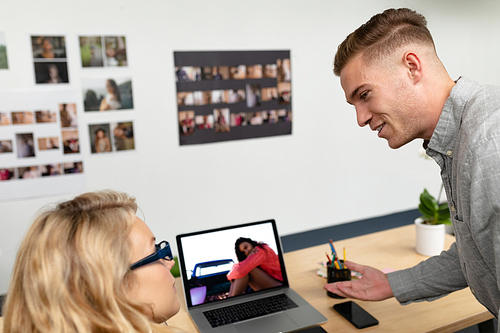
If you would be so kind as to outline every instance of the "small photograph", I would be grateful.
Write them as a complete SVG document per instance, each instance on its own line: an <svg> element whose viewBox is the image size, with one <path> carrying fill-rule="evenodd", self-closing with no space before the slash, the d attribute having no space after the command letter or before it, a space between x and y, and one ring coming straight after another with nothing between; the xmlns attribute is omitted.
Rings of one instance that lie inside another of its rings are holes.
<svg viewBox="0 0 500 333"><path fill-rule="evenodd" d="M247 66L246 69L246 78L249 79L258 79L262 78L262 65L254 65L250 66Z"/></svg>
<svg viewBox="0 0 500 333"><path fill-rule="evenodd" d="M262 88L262 101L267 101L278 100L278 92L277 87L268 87L266 88Z"/></svg>
<svg viewBox="0 0 500 333"><path fill-rule="evenodd" d="M214 122L213 115L199 115L195 116L195 124L197 129L212 129L214 126Z"/></svg>
<svg viewBox="0 0 500 333"><path fill-rule="evenodd" d="M278 88L277 86L279 98L279 104L290 104L291 102L291 83L289 82L280 82L282 83L278 83Z"/></svg>
<svg viewBox="0 0 500 333"><path fill-rule="evenodd" d="M49 164L45 165L41 165L40 168L40 172L42 177L54 176L61 175L62 173L62 168L61 164Z"/></svg>
<svg viewBox="0 0 500 333"><path fill-rule="evenodd" d="M250 122L249 120L250 125L262 125L264 122L264 120L262 116L262 112L255 112L250 115Z"/></svg>
<svg viewBox="0 0 500 333"><path fill-rule="evenodd" d="M46 84L69 83L67 64L67 62L34 62L35 72L35 80L37 84Z"/></svg>
<svg viewBox="0 0 500 333"><path fill-rule="evenodd" d="M215 129L215 131L219 133L222 132L229 132L230 130L230 109L228 108L223 108L219 109L214 109Z"/></svg>
<svg viewBox="0 0 500 333"><path fill-rule="evenodd" d="M277 68L278 72L277 79L278 82L290 82L291 80L291 74L290 59L277 59Z"/></svg>
<svg viewBox="0 0 500 333"><path fill-rule="evenodd" d="M228 103L229 97L228 99L229 91L230 90L212 90L211 93L211 104L217 104L224 103Z"/></svg>
<svg viewBox="0 0 500 333"><path fill-rule="evenodd" d="M112 152L110 129L110 124L94 124L89 126L89 135L91 146L91 154L100 153Z"/></svg>
<svg viewBox="0 0 500 333"><path fill-rule="evenodd" d="M263 111L263 115L264 123L274 124L278 122L279 121L278 116L278 114L276 110L271 110L267 111Z"/></svg>
<svg viewBox="0 0 500 333"><path fill-rule="evenodd" d="M62 134L63 150L64 154L71 154L78 153L80 152L79 141L79 134L78 130L66 130L62 129Z"/></svg>
<svg viewBox="0 0 500 333"><path fill-rule="evenodd" d="M7 112L0 112L0 126L10 125L10 118Z"/></svg>
<svg viewBox="0 0 500 333"><path fill-rule="evenodd" d="M266 78L277 78L277 74L278 72L277 67L278 69L277 64L267 64L264 66L263 73L263 77Z"/></svg>
<svg viewBox="0 0 500 333"><path fill-rule="evenodd" d="M133 150L135 149L135 143L133 127L133 122L121 122L117 123L111 123L114 137L114 142L116 151Z"/></svg>
<svg viewBox="0 0 500 333"><path fill-rule="evenodd" d="M83 173L83 162L79 161L81 162L73 162L65 163L63 164L63 168L64 174L76 174Z"/></svg>
<svg viewBox="0 0 500 333"><path fill-rule="evenodd" d="M35 157L34 141L33 134L34 133L22 133L20 134L16 134L16 136L17 154L18 158L24 158Z"/></svg>
<svg viewBox="0 0 500 333"><path fill-rule="evenodd" d="M230 118L231 118L231 122L230 123L231 127L245 126L247 125L245 121L246 115L245 113L231 113Z"/></svg>
<svg viewBox="0 0 500 333"><path fill-rule="evenodd" d="M209 91L194 91L193 93L194 105L205 105L210 104L211 98L211 92Z"/></svg>
<svg viewBox="0 0 500 333"><path fill-rule="evenodd" d="M201 79L201 68L199 67L185 66L181 67L175 67L176 81L177 82L187 82L200 81Z"/></svg>
<svg viewBox="0 0 500 333"><path fill-rule="evenodd" d="M13 145L12 140L0 140L0 154L5 153L12 153L13 151Z"/></svg>
<svg viewBox="0 0 500 333"><path fill-rule="evenodd" d="M82 87L84 99L84 111L106 111L132 109L133 107L133 99L131 78L110 78L106 79L87 79L82 81Z"/></svg>
<svg viewBox="0 0 500 333"><path fill-rule="evenodd" d="M126 40L125 36L105 36L104 38L106 59L106 66L117 67L127 66Z"/></svg>
<svg viewBox="0 0 500 333"><path fill-rule="evenodd" d="M229 89L228 92L228 103L237 103L245 101L245 91L244 89L232 90L234 89Z"/></svg>
<svg viewBox="0 0 500 333"><path fill-rule="evenodd" d="M179 130L181 135L192 135L194 132L194 122L195 112L193 111L182 111L180 112L179 113Z"/></svg>
<svg viewBox="0 0 500 333"><path fill-rule="evenodd" d="M60 104L59 105L59 109L61 121L61 128L76 128L78 124L77 114L76 103L62 103Z"/></svg>
<svg viewBox="0 0 500 333"><path fill-rule="evenodd" d="M11 112L12 118L12 122L14 125L27 124L33 124L34 122L33 112L29 111L13 111L15 112Z"/></svg>
<svg viewBox="0 0 500 333"><path fill-rule="evenodd" d="M188 106L193 105L195 104L193 92L178 92L177 95L177 100L178 106Z"/></svg>
<svg viewBox="0 0 500 333"><path fill-rule="evenodd" d="M0 69L8 69L8 63L6 47L6 41L5 34L2 32L0 32Z"/></svg>
<svg viewBox="0 0 500 333"><path fill-rule="evenodd" d="M38 138L38 150L42 151L49 150L55 150L59 149L60 146L58 137L45 137L43 138Z"/></svg>
<svg viewBox="0 0 500 333"><path fill-rule="evenodd" d="M213 67L211 66L205 66L200 69L201 71L201 79L204 80L212 80L213 78Z"/></svg>
<svg viewBox="0 0 500 333"><path fill-rule="evenodd" d="M18 170L18 178L21 179L32 179L39 178L40 176L40 171L38 166L34 165L35 166L21 167L20 167L16 170Z"/></svg>
<svg viewBox="0 0 500 333"><path fill-rule="evenodd" d="M14 168L0 168L0 181L4 181L14 179L15 175L14 172Z"/></svg>
<svg viewBox="0 0 500 333"><path fill-rule="evenodd" d="M229 67L230 77L230 79L245 79L246 77L246 66L244 65L240 65L238 66L233 66Z"/></svg>
<svg viewBox="0 0 500 333"><path fill-rule="evenodd" d="M277 110L278 120L278 122L291 122L292 120L292 112L291 110L281 109L279 110Z"/></svg>
<svg viewBox="0 0 500 333"><path fill-rule="evenodd" d="M32 36L33 59L57 59L66 58L65 36Z"/></svg>
<svg viewBox="0 0 500 333"><path fill-rule="evenodd" d="M55 112L48 110L42 110L38 111L35 111L35 115L36 123L56 123L57 119L57 117L56 112Z"/></svg>
<svg viewBox="0 0 500 333"><path fill-rule="evenodd" d="M80 46L80 50L82 65L82 67L103 67L104 65L102 41L102 36L79 36Z"/></svg>
<svg viewBox="0 0 500 333"><path fill-rule="evenodd" d="M256 107L261 105L261 86L257 84L246 84L246 103L248 108L251 108Z"/></svg>
<svg viewBox="0 0 500 333"><path fill-rule="evenodd" d="M213 66L211 76L212 76L212 80L228 80L230 77L229 66Z"/></svg>

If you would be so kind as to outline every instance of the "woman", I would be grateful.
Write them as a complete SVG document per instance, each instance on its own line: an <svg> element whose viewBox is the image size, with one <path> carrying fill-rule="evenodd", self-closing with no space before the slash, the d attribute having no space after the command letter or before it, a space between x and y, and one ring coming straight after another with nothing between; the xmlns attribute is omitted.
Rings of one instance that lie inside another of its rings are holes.
<svg viewBox="0 0 500 333"><path fill-rule="evenodd" d="M111 152L111 145L110 140L106 135L105 131L101 128L100 128L96 130L95 135L95 151L98 153L107 152Z"/></svg>
<svg viewBox="0 0 500 333"><path fill-rule="evenodd" d="M121 103L121 98L120 94L119 89L116 83L113 79L107 79L106 84L107 95L101 102L99 111L114 110L116 110L121 108L122 104Z"/></svg>
<svg viewBox="0 0 500 333"><path fill-rule="evenodd" d="M252 239L240 237L235 244L235 250L238 261L227 275L228 280L232 281L229 293L229 297L237 295L243 294L249 285L255 291L265 289L282 285L282 274L278 256L266 243L258 243Z"/></svg>
<svg viewBox="0 0 500 333"><path fill-rule="evenodd" d="M168 243L164 241L155 246L155 238L144 222L135 215L137 209L136 200L125 194L110 191L83 194L69 201L61 203L41 213L35 220L24 239L18 252L9 289L3 310L4 320L4 333L21 332L178 332L163 325L158 325L177 313L180 307L174 286L175 280L170 271L174 264Z"/></svg>

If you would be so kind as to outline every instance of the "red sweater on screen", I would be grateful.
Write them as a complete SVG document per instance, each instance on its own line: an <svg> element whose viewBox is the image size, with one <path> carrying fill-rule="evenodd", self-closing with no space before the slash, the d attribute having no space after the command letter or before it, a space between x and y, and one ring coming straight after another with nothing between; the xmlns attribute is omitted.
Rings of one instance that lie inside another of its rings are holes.
<svg viewBox="0 0 500 333"><path fill-rule="evenodd" d="M228 280L232 280L241 278L247 275L252 270L257 267L259 267L276 280L283 281L282 274L280 267L279 259L277 255L267 244L263 244L262 247L258 246L255 247L256 251L248 256L246 259L238 263L234 264L231 270L227 275Z"/></svg>

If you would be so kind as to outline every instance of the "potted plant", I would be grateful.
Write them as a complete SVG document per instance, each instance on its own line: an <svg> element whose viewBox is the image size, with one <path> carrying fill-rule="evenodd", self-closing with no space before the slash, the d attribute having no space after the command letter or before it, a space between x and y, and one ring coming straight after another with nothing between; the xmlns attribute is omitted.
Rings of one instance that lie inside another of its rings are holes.
<svg viewBox="0 0 500 333"><path fill-rule="evenodd" d="M423 215L415 220L416 228L416 251L423 255L431 256L440 254L444 248L445 234L445 225L451 225L449 208L447 203L440 204L425 188L420 197L419 210ZM440 193L441 195L442 186Z"/></svg>

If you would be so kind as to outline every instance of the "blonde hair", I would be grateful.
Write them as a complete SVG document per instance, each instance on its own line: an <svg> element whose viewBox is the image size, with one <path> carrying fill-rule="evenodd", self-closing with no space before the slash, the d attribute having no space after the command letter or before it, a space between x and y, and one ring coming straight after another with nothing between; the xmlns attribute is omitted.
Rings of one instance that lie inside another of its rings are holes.
<svg viewBox="0 0 500 333"><path fill-rule="evenodd" d="M134 281L130 267L130 245L128 237L134 221L137 208L136 200L126 194L108 191L86 193L42 212L35 220L24 238L18 252L4 308L4 333L47 332L149 332L157 331L159 326L151 322L145 313L147 305L139 303L129 298L127 292Z"/></svg>
<svg viewBox="0 0 500 333"><path fill-rule="evenodd" d="M387 9L382 13L374 15L371 19L353 32L338 46L334 61L334 75L339 76L344 67L355 57L361 53L366 63L376 60L381 60L393 53L400 47L415 43L430 47L435 51L434 42L430 32L427 27L427 22L424 16L408 8L401 8L397 9Z"/></svg>

